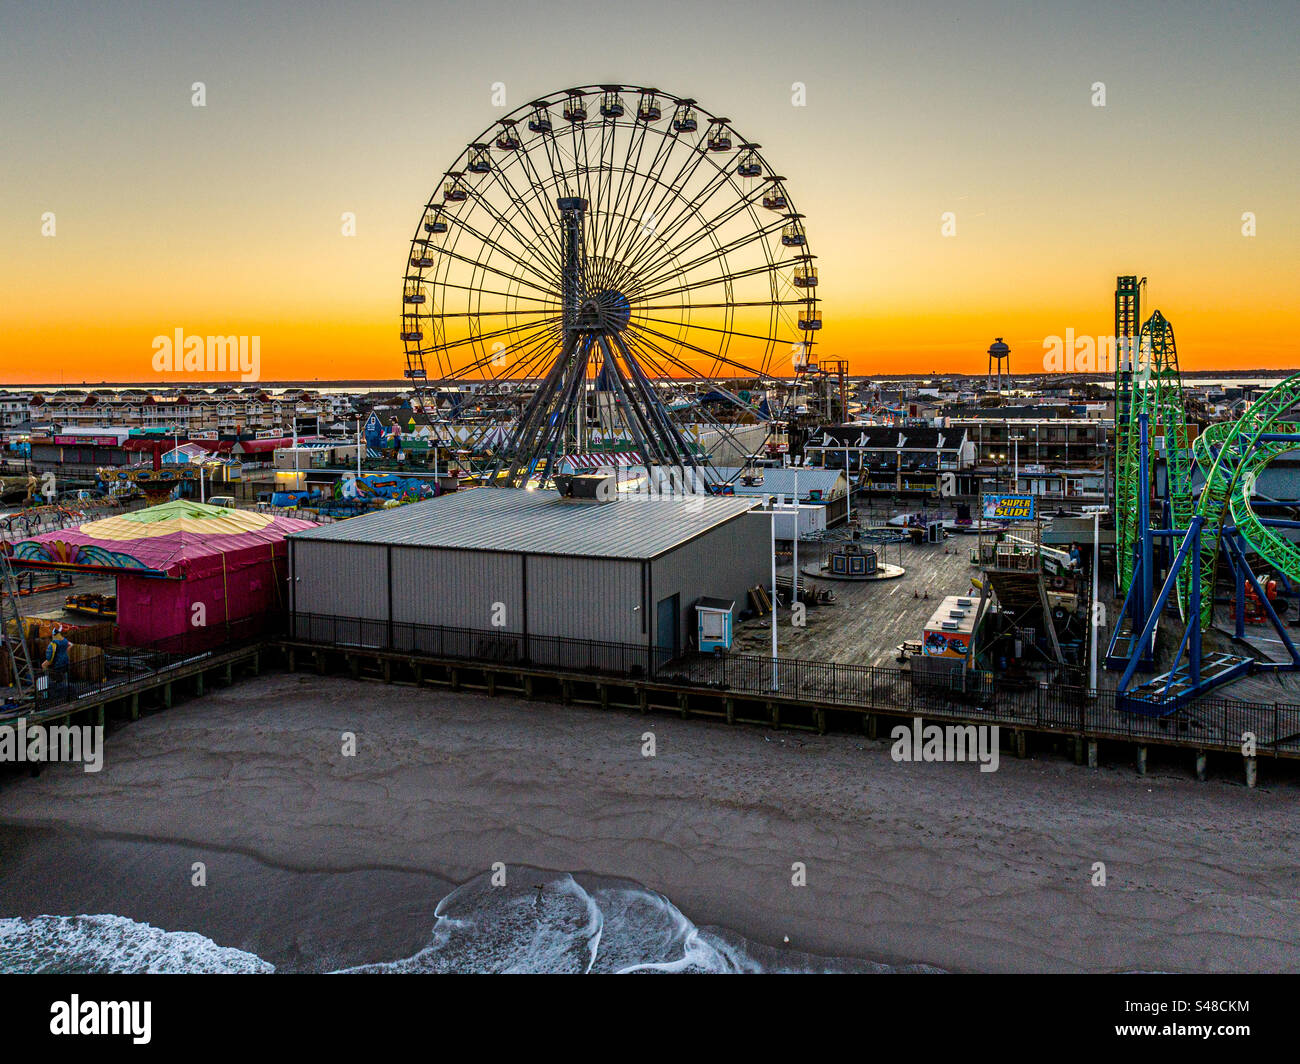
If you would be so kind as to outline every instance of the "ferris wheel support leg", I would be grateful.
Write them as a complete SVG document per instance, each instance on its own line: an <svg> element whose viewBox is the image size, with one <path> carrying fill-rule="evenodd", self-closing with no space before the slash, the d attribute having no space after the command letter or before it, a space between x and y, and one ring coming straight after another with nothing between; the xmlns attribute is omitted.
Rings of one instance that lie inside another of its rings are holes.
<svg viewBox="0 0 1300 1064"><path fill-rule="evenodd" d="M624 422L645 463L649 465L652 454L649 441L651 437L648 427L642 424L639 409L630 400L623 374L605 337L600 337L599 342L606 360L606 364L611 370L610 379L614 385L614 389L622 406Z"/></svg>
<svg viewBox="0 0 1300 1064"><path fill-rule="evenodd" d="M491 483L497 483L500 472L505 471L504 485L510 487L518 486L520 474L534 467L544 445L549 427L547 422L552 412L552 401L563 378L576 342L571 333L566 339L558 359L528 404L503 448L503 457L494 464L491 471Z"/></svg>

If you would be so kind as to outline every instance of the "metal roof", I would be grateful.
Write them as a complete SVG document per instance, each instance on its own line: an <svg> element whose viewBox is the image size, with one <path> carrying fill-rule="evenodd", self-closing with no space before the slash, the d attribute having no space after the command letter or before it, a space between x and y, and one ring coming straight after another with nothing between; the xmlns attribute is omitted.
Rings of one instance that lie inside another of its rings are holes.
<svg viewBox="0 0 1300 1064"><path fill-rule="evenodd" d="M463 490L444 496L352 518L290 537L300 540L590 557L652 559L753 509L757 501L751 498L690 496L684 497L625 496L610 502L565 501L552 491L485 487Z"/></svg>
<svg viewBox="0 0 1300 1064"><path fill-rule="evenodd" d="M798 488L801 498L807 497L812 490L820 490L826 498L843 494L845 479L844 470L815 467L758 467L748 470L737 467L718 467L706 472L706 477L716 473L719 480L732 480L735 495L766 497L773 494L792 495L795 489L796 473ZM762 477L762 483L747 486L740 478L746 471Z"/></svg>

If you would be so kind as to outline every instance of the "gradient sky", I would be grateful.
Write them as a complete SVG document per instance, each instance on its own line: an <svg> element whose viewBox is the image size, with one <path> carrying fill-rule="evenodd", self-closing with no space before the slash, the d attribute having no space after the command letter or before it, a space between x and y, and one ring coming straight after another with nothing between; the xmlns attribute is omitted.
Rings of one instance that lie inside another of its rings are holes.
<svg viewBox="0 0 1300 1064"><path fill-rule="evenodd" d="M1041 369L1046 335L1109 333L1115 274L1149 276L1147 310L1159 307L1175 326L1184 368L1300 367L1300 208L1300 3L963 3L959 4L596 2L537 5L471 3L63 4L0 7L0 292L0 383L151 379L152 337L173 332L260 334L263 379L399 377L404 361L398 334L400 289L409 240L433 187L467 142L504 113L489 101L492 82L505 82L509 108L567 86L608 81L656 85L728 116L783 174L819 259L824 320L819 355L849 358L855 372L982 371L991 338L1006 337L1015 370ZM340 236L341 212L356 212L358 236ZM207 108L190 106L192 82L207 83ZM807 83L807 107L790 105L791 82ZM1241 212L1256 212L1258 236L1241 236ZM957 236L940 236L942 212L956 212ZM57 237L40 236L44 211L56 212ZM1094 81L1106 83L1107 107L1091 106Z"/></svg>

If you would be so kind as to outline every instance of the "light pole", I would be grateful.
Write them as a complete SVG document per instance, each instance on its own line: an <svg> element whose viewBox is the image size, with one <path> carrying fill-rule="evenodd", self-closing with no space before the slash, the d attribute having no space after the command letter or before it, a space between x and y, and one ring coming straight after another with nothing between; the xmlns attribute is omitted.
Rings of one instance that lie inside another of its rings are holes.
<svg viewBox="0 0 1300 1064"><path fill-rule="evenodd" d="M794 619L793 611L798 602L798 590L797 592L799 569L798 563L799 523L799 508L798 471L796 467L793 477L794 522L792 568L792 627Z"/></svg>
<svg viewBox="0 0 1300 1064"><path fill-rule="evenodd" d="M1100 510L1093 510L1093 543L1091 613L1090 682L1090 690L1095 693L1097 688L1099 612L1098 608L1099 580L1099 530Z"/></svg>
<svg viewBox="0 0 1300 1064"><path fill-rule="evenodd" d="M772 613L771 624L772 646L772 690L776 691L778 687L778 644L776 562L776 529L777 509L775 496L770 496L769 501L769 508L771 512L771 559Z"/></svg>
<svg viewBox="0 0 1300 1064"><path fill-rule="evenodd" d="M853 486L851 472L849 462L850 461L848 444L845 448L846 498L846 524L850 521L852 516L851 509L851 498Z"/></svg>
<svg viewBox="0 0 1300 1064"><path fill-rule="evenodd" d="M1025 439L1023 435L1010 436L1010 439L1013 443L1013 450L1014 472L1011 490L1013 494L1019 490L1018 477L1018 443Z"/></svg>

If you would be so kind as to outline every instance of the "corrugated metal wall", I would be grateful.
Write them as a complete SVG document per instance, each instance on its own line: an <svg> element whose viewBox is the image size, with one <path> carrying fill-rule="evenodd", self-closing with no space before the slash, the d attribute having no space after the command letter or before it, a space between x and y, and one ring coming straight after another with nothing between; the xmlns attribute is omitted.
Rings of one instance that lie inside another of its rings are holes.
<svg viewBox="0 0 1300 1064"><path fill-rule="evenodd" d="M771 577L770 516L765 512L745 514L708 534L697 538L651 562L651 586L650 619L653 625L659 601L674 594L680 594L681 647L686 648L696 631L695 600L702 596L735 599L736 612L748 608L747 590L757 584L769 585Z"/></svg>
<svg viewBox="0 0 1300 1064"><path fill-rule="evenodd" d="M638 644L645 644L646 636L642 628L641 595L641 563L636 561L542 556L529 556L527 563L528 625L529 635L550 635Z"/></svg>
<svg viewBox="0 0 1300 1064"><path fill-rule="evenodd" d="M770 579L769 516L747 513L649 563L648 606L643 603L642 562L623 559L559 557L520 554L304 540L293 541L293 607L296 613L387 621L390 594L393 622L518 633L524 631L524 608L527 599L527 633L538 636L559 636L646 645L654 640L657 601L674 594L680 594L682 647L695 633L694 601L703 595L736 599L738 611L747 607L746 589ZM495 603L504 604L504 624L494 623Z"/></svg>
<svg viewBox="0 0 1300 1064"><path fill-rule="evenodd" d="M293 607L296 612L336 616L388 620L387 547L326 541L294 540L292 550L294 585Z"/></svg>
<svg viewBox="0 0 1300 1064"><path fill-rule="evenodd" d="M523 631L522 564L520 555L417 547L392 547L393 621L398 622L488 630L493 628L513 632ZM496 611L496 603L501 603L503 614Z"/></svg>

